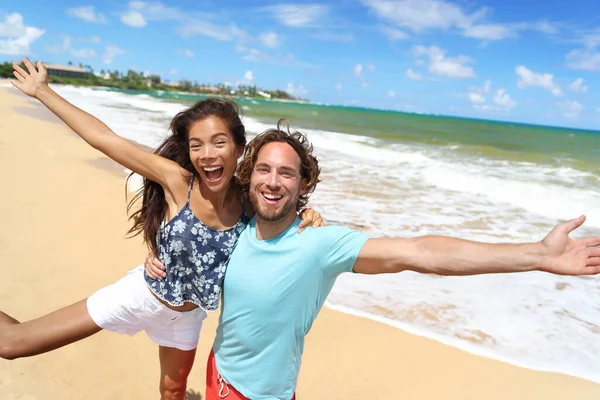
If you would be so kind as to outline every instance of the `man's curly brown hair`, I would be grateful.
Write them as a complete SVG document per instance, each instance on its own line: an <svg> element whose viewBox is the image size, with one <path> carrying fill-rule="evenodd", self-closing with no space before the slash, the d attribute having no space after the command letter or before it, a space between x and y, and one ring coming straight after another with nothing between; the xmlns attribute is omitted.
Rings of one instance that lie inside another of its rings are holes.
<svg viewBox="0 0 600 400"><path fill-rule="evenodd" d="M299 199L296 206L297 212L307 205L310 194L314 191L319 180L320 170L316 157L312 155L313 146L303 134L297 131L290 132L289 123L287 119L283 118L278 121L276 129L270 129L265 131L250 141L245 148L243 160L238 164L236 172L236 179L241 188L246 199L248 198L251 178L259 152L267 143L276 142L286 143L292 147L299 156L301 163L300 171L303 182ZM284 123L286 126L286 130L281 129Z"/></svg>

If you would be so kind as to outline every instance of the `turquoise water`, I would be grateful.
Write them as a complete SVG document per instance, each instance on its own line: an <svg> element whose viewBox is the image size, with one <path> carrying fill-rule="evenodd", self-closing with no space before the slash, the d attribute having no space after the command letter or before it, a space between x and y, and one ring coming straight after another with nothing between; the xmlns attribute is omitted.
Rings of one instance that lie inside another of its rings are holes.
<svg viewBox="0 0 600 400"><path fill-rule="evenodd" d="M592 131L510 123L494 121L406 113L394 111L349 107L236 98L236 102L242 106L245 115L273 125L281 118L285 117L290 121L292 129L298 127L365 136L380 139L385 143L398 143L433 146L450 147L460 153L468 153L490 158L541 163L552 165L565 164L592 172L600 173L600 131ZM161 99L186 104L190 104L207 96L151 92L142 93Z"/></svg>

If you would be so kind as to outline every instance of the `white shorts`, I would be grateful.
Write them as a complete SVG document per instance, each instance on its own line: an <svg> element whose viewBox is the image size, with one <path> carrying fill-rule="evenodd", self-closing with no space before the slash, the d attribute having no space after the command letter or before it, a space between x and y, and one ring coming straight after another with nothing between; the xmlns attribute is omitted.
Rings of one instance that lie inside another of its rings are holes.
<svg viewBox="0 0 600 400"><path fill-rule="evenodd" d="M170 309L159 301L149 290L144 279L144 268L142 264L131 271L124 277L115 283L99 290L87 299L87 308L91 317L98 326L106 330L123 334L134 335L143 329L150 339L160 346L171 347L186 351L195 349L198 343L202 322L207 316L206 312L199 307L189 311L181 312Z"/></svg>

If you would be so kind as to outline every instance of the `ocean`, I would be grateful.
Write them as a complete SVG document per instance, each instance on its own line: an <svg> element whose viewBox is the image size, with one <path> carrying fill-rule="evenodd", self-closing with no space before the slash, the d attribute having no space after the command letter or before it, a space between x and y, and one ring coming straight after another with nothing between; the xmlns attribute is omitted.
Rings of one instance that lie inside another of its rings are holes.
<svg viewBox="0 0 600 400"><path fill-rule="evenodd" d="M409 237L428 234L449 235L473 240L497 242L535 241L542 239L556 223L585 214L588 221L574 235L600 234L600 132L589 131L336 106L239 99L249 137L274 126L279 118L287 117L292 128L305 133L314 145L322 170L322 179L309 205L321 212L328 224L343 224L360 230L374 237ZM367 276L344 274L339 278L326 303L331 308L368 318L478 354L532 369L558 372L600 382L600 277L564 277L538 272L457 277L444 277L406 272L398 274ZM176 113L201 97L182 94L120 91L62 86L55 89L71 102L101 119L119 135L155 148L167 134L169 121Z"/></svg>

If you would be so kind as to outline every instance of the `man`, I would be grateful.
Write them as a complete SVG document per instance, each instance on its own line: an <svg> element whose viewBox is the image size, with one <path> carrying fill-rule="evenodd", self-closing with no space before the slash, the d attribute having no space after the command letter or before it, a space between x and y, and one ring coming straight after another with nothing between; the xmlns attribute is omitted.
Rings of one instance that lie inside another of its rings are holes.
<svg viewBox="0 0 600 400"><path fill-rule="evenodd" d="M237 175L253 206L256 216L241 235L229 262L224 285L222 311L207 371L207 399L290 399L294 397L305 337L339 274L346 272L369 274L394 273L406 270L444 275L462 275L539 270L558 274L579 275L600 273L600 248L590 248L600 245L600 237L573 239L567 235L585 221L583 216L556 226L543 241L536 243L510 244L487 244L440 236L427 236L409 239L370 239L358 231L338 226L309 229L298 235L296 210L305 205L318 180L319 170L317 161L312 155L312 148L303 135L281 131L279 128L264 132L248 144L244 159L238 167Z"/></svg>

